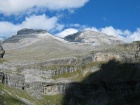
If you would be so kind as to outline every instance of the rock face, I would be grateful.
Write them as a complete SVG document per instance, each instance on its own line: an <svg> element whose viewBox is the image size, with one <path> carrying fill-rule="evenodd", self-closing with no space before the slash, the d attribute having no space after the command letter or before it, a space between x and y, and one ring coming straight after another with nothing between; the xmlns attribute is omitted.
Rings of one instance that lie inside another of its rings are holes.
<svg viewBox="0 0 140 105"><path fill-rule="evenodd" d="M0 72L0 79L3 84L8 85L12 87L24 90L25 83L25 79L23 75L9 74L2 72Z"/></svg>
<svg viewBox="0 0 140 105"><path fill-rule="evenodd" d="M94 45L99 46L97 45L112 44L119 44L123 42L116 37L109 35L108 35L101 33L93 31L81 31L83 32L78 32L72 35L66 36L64 39L71 42L75 42L86 43L92 43Z"/></svg>
<svg viewBox="0 0 140 105"><path fill-rule="evenodd" d="M17 35L23 34L21 35L26 34L35 34L42 33L46 33L48 32L44 30L40 30L28 29L24 28L26 29L23 29L17 32Z"/></svg>
<svg viewBox="0 0 140 105"><path fill-rule="evenodd" d="M0 46L0 59L3 58L3 57L5 53L5 51L1 45Z"/></svg>

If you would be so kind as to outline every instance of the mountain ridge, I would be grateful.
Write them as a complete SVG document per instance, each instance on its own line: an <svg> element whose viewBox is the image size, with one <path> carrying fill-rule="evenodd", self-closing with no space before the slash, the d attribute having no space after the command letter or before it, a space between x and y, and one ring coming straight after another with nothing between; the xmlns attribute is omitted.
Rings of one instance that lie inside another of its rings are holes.
<svg viewBox="0 0 140 105"><path fill-rule="evenodd" d="M7 52L8 53L5 57L11 60L18 61L20 60L21 61L25 60L25 62L29 60L29 61L32 60L37 62L43 60L53 59L58 58L72 57L84 55L94 50L97 50L106 47L110 47L117 44L121 44L117 42L114 42L114 44L106 43L107 44L102 43L102 39L99 43L83 43L79 42L79 43L67 41L67 40L57 37L52 35L46 31L29 29L22 29L17 32L17 34L5 40L2 45ZM92 37L93 39L94 41L94 37ZM88 32L87 30L86 32Z"/></svg>

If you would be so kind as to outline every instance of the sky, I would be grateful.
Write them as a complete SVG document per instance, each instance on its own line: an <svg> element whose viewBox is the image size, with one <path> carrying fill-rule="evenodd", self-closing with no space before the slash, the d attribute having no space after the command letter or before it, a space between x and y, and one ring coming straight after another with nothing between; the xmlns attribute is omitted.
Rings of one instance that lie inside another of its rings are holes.
<svg viewBox="0 0 140 105"><path fill-rule="evenodd" d="M24 29L22 28L41 29L46 30L50 33L54 35L62 38L70 34L77 33L75 32L86 30L91 30L104 33L109 35L113 35L117 37L126 42L129 42L136 41L140 40L140 0L0 0L0 39L3 39L8 38L15 34L19 30Z"/></svg>

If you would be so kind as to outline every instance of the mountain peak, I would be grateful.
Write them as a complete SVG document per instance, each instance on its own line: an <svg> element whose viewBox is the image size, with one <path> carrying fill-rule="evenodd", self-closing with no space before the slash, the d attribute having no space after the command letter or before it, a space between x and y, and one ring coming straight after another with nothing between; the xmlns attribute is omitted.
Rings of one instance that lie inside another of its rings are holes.
<svg viewBox="0 0 140 105"><path fill-rule="evenodd" d="M28 42L31 43L29 42L34 42L34 41L38 40L38 39L43 37L44 38L48 36L50 36L50 34L45 30L38 30L25 28L20 30L19 30L16 35L14 35L9 38L3 41L5 42L2 43L23 43L21 44L25 43L24 44Z"/></svg>
<svg viewBox="0 0 140 105"><path fill-rule="evenodd" d="M118 44L123 43L120 39L112 35L108 35L103 33L90 30L84 30L86 31L81 31L71 35L66 36L64 39L71 42L87 43L91 43L95 45L99 45L110 44Z"/></svg>
<svg viewBox="0 0 140 105"><path fill-rule="evenodd" d="M47 33L47 31L45 30L38 30L40 29L37 30L25 28L20 30L17 32L17 35L25 34L29 34L38 33L36 34L41 33Z"/></svg>

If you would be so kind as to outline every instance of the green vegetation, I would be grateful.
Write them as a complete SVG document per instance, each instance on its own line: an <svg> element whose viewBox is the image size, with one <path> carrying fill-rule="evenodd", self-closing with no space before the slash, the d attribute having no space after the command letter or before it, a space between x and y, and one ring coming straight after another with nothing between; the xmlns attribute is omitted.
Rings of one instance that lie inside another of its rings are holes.
<svg viewBox="0 0 140 105"><path fill-rule="evenodd" d="M22 90L17 89L9 87L10 86L6 86L1 83L0 84L0 101L1 105L25 105L33 103L35 105L42 105L42 103L41 103L36 99L32 98L28 93Z"/></svg>
<svg viewBox="0 0 140 105"><path fill-rule="evenodd" d="M74 71L76 72L71 73L67 73L61 74L57 76L54 76L53 79L66 78L72 77L76 75L77 73L79 75L81 71L79 70Z"/></svg>
<svg viewBox="0 0 140 105"><path fill-rule="evenodd" d="M106 62L92 62L90 63L89 63L85 65L82 66L82 70L84 70L90 67L96 66L100 66L102 64Z"/></svg>
<svg viewBox="0 0 140 105"><path fill-rule="evenodd" d="M84 70L88 69L86 68L91 68L95 66L99 66L104 63L106 62L91 62L93 63L86 64L82 66L78 66L76 71L72 73L67 73L61 74L57 76L55 76L51 79L56 79L54 80L61 78L67 78L71 78L71 79L72 81L76 81L80 82L81 81L86 77L92 73L93 72L88 71L84 76L83 74ZM62 67L66 67L71 66L73 65L69 65L65 66L60 66ZM56 67L58 66L53 66ZM70 77L75 77L73 78Z"/></svg>
<svg viewBox="0 0 140 105"><path fill-rule="evenodd" d="M0 59L0 64L8 61L5 60L5 59Z"/></svg>
<svg viewBox="0 0 140 105"><path fill-rule="evenodd" d="M10 86L6 86L1 83L0 84L0 105L27 105L31 104L36 105L49 105L47 104L56 105L61 105L61 100L63 99L63 95L47 95L45 96L44 94L43 99L36 99L32 97L26 92L22 90L17 89L9 87Z"/></svg>
<svg viewBox="0 0 140 105"><path fill-rule="evenodd" d="M57 95L47 95L43 96L44 100L43 101L43 105L61 105L63 97L63 95L61 94Z"/></svg>

